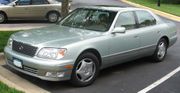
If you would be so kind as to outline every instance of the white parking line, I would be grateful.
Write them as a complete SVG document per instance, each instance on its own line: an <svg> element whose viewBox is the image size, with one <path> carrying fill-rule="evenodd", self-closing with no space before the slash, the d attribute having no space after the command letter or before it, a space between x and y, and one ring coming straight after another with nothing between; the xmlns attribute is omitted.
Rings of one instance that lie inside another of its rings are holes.
<svg viewBox="0 0 180 93"><path fill-rule="evenodd" d="M136 93L146 93L154 88L164 82L171 77L180 71L180 66L178 67L174 70L165 76L155 82L147 87L143 89Z"/></svg>

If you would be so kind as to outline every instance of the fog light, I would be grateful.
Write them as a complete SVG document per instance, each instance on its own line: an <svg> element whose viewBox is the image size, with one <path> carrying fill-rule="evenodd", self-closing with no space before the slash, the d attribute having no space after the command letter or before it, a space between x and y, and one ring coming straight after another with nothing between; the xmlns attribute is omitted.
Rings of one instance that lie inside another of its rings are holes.
<svg viewBox="0 0 180 93"><path fill-rule="evenodd" d="M46 72L46 75L44 76L51 77L64 77L65 72Z"/></svg>

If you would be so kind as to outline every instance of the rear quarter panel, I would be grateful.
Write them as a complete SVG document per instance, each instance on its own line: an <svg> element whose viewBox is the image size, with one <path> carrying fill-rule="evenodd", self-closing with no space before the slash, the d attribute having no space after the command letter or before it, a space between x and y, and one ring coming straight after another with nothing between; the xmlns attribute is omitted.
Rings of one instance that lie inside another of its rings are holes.
<svg viewBox="0 0 180 93"><path fill-rule="evenodd" d="M154 16L157 22L157 23L156 27L160 30L158 30L160 35L159 34L159 39L157 40L157 44L161 37L162 38L164 36L168 37L169 41L169 47L173 45L177 40L177 31L175 23L174 23L171 21L167 20L163 18L161 18L152 12L148 10L146 11L148 11Z"/></svg>
<svg viewBox="0 0 180 93"><path fill-rule="evenodd" d="M47 9L46 14L51 11L56 11L60 13L61 15L61 4L49 4Z"/></svg>
<svg viewBox="0 0 180 93"><path fill-rule="evenodd" d="M168 37L169 41L169 47L173 45L177 40L177 31L175 23L174 23L170 21L165 21L160 24L160 28L161 32L160 31L161 37L166 36Z"/></svg>

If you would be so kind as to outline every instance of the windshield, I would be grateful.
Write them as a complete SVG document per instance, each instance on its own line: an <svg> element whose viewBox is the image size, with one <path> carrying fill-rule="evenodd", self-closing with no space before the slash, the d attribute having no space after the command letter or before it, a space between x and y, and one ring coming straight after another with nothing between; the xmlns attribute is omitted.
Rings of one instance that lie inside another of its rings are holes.
<svg viewBox="0 0 180 93"><path fill-rule="evenodd" d="M73 12L63 19L60 23L62 26L66 26L76 28L91 30L103 32L108 31L117 13L118 12L104 10L96 9L92 9L80 8L73 11Z"/></svg>

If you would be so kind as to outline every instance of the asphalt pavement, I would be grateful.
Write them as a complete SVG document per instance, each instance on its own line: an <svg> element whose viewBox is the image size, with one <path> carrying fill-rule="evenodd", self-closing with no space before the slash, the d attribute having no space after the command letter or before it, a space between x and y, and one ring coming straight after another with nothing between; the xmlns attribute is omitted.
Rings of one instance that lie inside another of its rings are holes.
<svg viewBox="0 0 180 93"><path fill-rule="evenodd" d="M156 81L167 75L167 74L171 72L175 69L180 66L180 40L178 40L175 45L169 48L167 56L163 62L159 63L153 63L151 59L145 58L140 59L136 60L126 63L107 68L101 71L99 76L95 82L90 86L81 88L73 87L67 82L66 81L60 82L50 82L41 80L12 70L11 71L15 73L33 83L40 87L49 91L53 93L136 93L142 90ZM148 93L179 93L180 91L180 87L179 89L180 83L180 72L179 72L174 75L165 81L149 91ZM123 4L123 3L117 0L74 0L72 3L72 7L75 8L80 7L78 6L95 5L99 4L104 5L109 4L113 5L128 6L127 4ZM178 37L180 37L180 32L179 34L180 28L180 23L176 22L178 33Z"/></svg>

